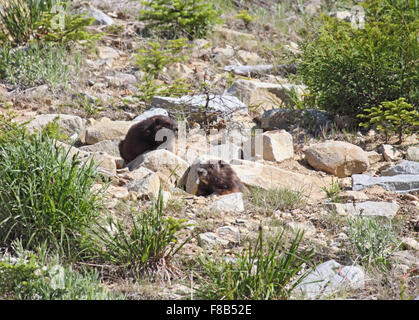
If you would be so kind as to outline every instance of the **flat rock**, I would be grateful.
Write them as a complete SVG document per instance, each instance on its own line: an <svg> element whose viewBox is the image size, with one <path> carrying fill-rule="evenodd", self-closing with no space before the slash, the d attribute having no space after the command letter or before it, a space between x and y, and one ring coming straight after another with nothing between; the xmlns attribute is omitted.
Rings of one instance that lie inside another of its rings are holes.
<svg viewBox="0 0 419 320"><path fill-rule="evenodd" d="M244 184L248 186L258 187L266 190L286 188L290 190L301 191L306 195L314 199L322 199L325 195L321 192L321 188L329 186L332 180L331 177L325 177L321 178L314 176L306 175L289 171L272 166L263 164L257 162L244 160L234 160L230 163L233 169Z"/></svg>
<svg viewBox="0 0 419 320"><path fill-rule="evenodd" d="M398 164L387 169L381 172L382 177L383 176L392 176L402 174L406 174L419 175L419 162L406 160L404 160Z"/></svg>
<svg viewBox="0 0 419 320"><path fill-rule="evenodd" d="M294 292L298 295L300 295L307 299L316 299L327 298L332 295L343 291L364 288L365 282L365 274L361 267L355 266L344 266L338 263L334 259L321 264L314 269L301 283L297 285Z"/></svg>
<svg viewBox="0 0 419 320"><path fill-rule="evenodd" d="M364 174L354 174L352 177L352 188L355 192L363 189L369 187L377 185L381 186L389 191L398 192L402 193L415 191L419 190L419 175L399 175L378 177L374 177Z"/></svg>
<svg viewBox="0 0 419 320"><path fill-rule="evenodd" d="M247 76L251 76L268 74L272 72L274 70L274 66L272 65L258 64L260 65L231 65L223 67L224 71L232 72L238 75Z"/></svg>
<svg viewBox="0 0 419 320"><path fill-rule="evenodd" d="M168 112L164 109L160 108L152 108L148 110L137 116L133 121L142 121L154 116L160 115L163 116L169 116Z"/></svg>
<svg viewBox="0 0 419 320"><path fill-rule="evenodd" d="M136 123L129 121L100 121L102 122L97 122L92 126L86 128L84 135L84 142L89 145L97 143L101 141L107 140L120 139L124 139L130 127Z"/></svg>
<svg viewBox="0 0 419 320"><path fill-rule="evenodd" d="M239 192L240 193L234 193L226 195L220 196L214 199L213 203L207 208L212 211L223 212L244 212L243 194Z"/></svg>
<svg viewBox="0 0 419 320"><path fill-rule="evenodd" d="M388 202L364 201L366 202L352 203L327 203L326 206L327 208L335 210L337 214L344 215L352 215L375 216L381 216L391 218L395 216L399 209L398 203Z"/></svg>
<svg viewBox="0 0 419 320"><path fill-rule="evenodd" d="M156 96L152 98L152 106L172 110L184 109L185 112L193 112L204 113L205 111L204 107L208 104L207 112L215 112L220 113L223 115L228 115L235 111L242 110L247 112L247 106L236 97L231 95L209 95L209 98L205 95L198 95L194 96L184 96L179 98L169 97L164 97Z"/></svg>
<svg viewBox="0 0 419 320"><path fill-rule="evenodd" d="M327 142L316 144L309 147L305 150L305 158L308 164L317 170L321 170L329 173L341 178L361 173L367 170L369 165L368 155L358 146L342 141L327 141Z"/></svg>

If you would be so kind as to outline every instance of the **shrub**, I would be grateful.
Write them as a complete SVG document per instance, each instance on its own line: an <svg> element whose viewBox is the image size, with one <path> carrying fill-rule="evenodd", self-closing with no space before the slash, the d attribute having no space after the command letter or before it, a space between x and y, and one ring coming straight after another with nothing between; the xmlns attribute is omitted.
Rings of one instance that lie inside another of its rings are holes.
<svg viewBox="0 0 419 320"><path fill-rule="evenodd" d="M391 220L383 220L378 217L364 217L360 216L347 219L347 230L350 242L356 253L356 258L360 259L361 263L366 264L366 266L375 265L381 267L388 268L390 264L388 259L393 252L399 247L397 236L393 229Z"/></svg>
<svg viewBox="0 0 419 320"><path fill-rule="evenodd" d="M140 214L131 217L129 226L109 218L106 225L97 224L97 228L92 229L91 238L86 244L92 253L92 258L107 263L111 263L119 267L124 274L129 273L134 276L146 273L153 275L155 270L160 266L167 266L166 270L170 270L170 259L191 239L187 237L185 241L178 243L176 234L182 229L187 226L184 219L177 220L170 217L164 219L163 214L164 208L162 191L160 190L159 197L155 200L153 199L151 209Z"/></svg>
<svg viewBox="0 0 419 320"><path fill-rule="evenodd" d="M208 257L199 257L198 260L208 279L201 278L202 283L198 290L199 295L205 299L212 299L216 300L221 299L253 299L258 300L279 299L288 299L294 288L309 274L305 272L298 274L302 271L304 263L308 263L313 255L313 250L297 250L300 244L303 236L303 232L297 232L294 239L288 247L285 246L284 232L282 232L271 242L264 242L262 228L260 228L258 237L254 245L249 241L248 249L243 251L241 254L232 259L220 258L214 261Z"/></svg>
<svg viewBox="0 0 419 320"><path fill-rule="evenodd" d="M43 264L40 257L34 253L24 250L20 247L15 249L17 257L6 254L0 257L0 295L8 299L41 300L88 300L119 299L123 297L112 294L100 284L99 276L96 271L90 272L83 268L80 273L75 271L69 266L63 266L59 264L57 258L53 259L47 263Z"/></svg>
<svg viewBox="0 0 419 320"><path fill-rule="evenodd" d="M303 80L314 97L319 107L336 114L343 114L355 116L363 111L367 107L374 107L383 101L392 101L400 97L406 97L406 100L417 108L419 99L419 84L418 67L419 45L417 39L417 33L419 22L414 1L403 0L368 0L362 4L365 9L365 28L352 28L350 23L326 16L322 17L324 23L313 40L307 40L301 44L302 52L299 72Z"/></svg>
<svg viewBox="0 0 419 320"><path fill-rule="evenodd" d="M13 46L25 43L35 39L54 42L67 43L73 41L80 41L84 40L91 41L100 37L100 35L92 35L86 31L86 27L93 23L94 18L86 18L82 15L77 14L73 15L67 12L67 0L0 0L0 7L4 8L0 13L0 42Z"/></svg>
<svg viewBox="0 0 419 320"><path fill-rule="evenodd" d="M0 78L5 80L10 83L24 88L37 86L47 84L53 91L61 85L66 86L71 74L68 64L68 53L63 47L47 44L43 46L34 43L26 48L13 49L5 47L0 48Z"/></svg>
<svg viewBox="0 0 419 320"><path fill-rule="evenodd" d="M215 10L212 4L207 1L201 0L147 0L141 2L147 9L141 10L139 20L149 22L148 28L159 33L164 37L170 39L182 37L186 37L190 39L201 38L205 37L211 30L212 26L220 21L218 17L220 13Z"/></svg>
<svg viewBox="0 0 419 320"><path fill-rule="evenodd" d="M360 126L367 127L375 125L379 131L384 132L386 137L386 141L388 141L388 135L392 133L397 133L399 138L399 142L402 143L403 134L411 133L413 130L419 126L419 113L412 105L405 102L406 98L400 98L393 101L387 101L383 102L376 107L373 107L364 109L365 114L359 114L358 118L365 118L369 119L368 122L361 123Z"/></svg>
<svg viewBox="0 0 419 320"><path fill-rule="evenodd" d="M12 131L0 138L0 242L9 246L14 239L21 239L26 249L31 249L43 243L47 244L51 248L70 258L79 254L80 244L86 234L86 230L90 227L99 213L101 194L103 190L93 191L92 187L98 175L92 162L81 164L76 157L70 158L64 148L56 146L54 140L45 135L39 134L29 138L23 129L14 130L4 122L1 126Z"/></svg>
<svg viewBox="0 0 419 320"><path fill-rule="evenodd" d="M181 39L169 40L162 46L159 42L149 41L148 44L148 48L139 50L136 61L141 70L149 74L154 78L158 77L163 69L165 67L176 62L183 62L187 60L187 55L183 54L184 50L192 46L186 43L187 39L182 37Z"/></svg>

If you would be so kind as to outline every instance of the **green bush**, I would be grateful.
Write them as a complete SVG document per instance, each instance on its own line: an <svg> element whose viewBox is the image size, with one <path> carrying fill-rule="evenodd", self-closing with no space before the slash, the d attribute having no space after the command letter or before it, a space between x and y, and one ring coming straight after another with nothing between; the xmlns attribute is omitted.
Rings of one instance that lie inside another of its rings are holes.
<svg viewBox="0 0 419 320"><path fill-rule="evenodd" d="M70 158L64 148L57 146L53 140L43 133L35 136L27 136L24 129L15 130L6 123L2 122L0 126L3 130L10 130L7 134L0 136L0 240L2 244L9 246L14 239L21 239L25 247L29 250L43 243L64 255L71 258L79 254L80 244L86 235L86 231L93 223L99 213L101 194L103 190L93 191L92 187L98 175L92 162L81 164L76 157Z"/></svg>
<svg viewBox="0 0 419 320"><path fill-rule="evenodd" d="M249 248L230 260L223 258L213 260L207 256L197 258L207 277L201 277L201 286L197 289L200 296L205 299L226 299L230 300L245 299L263 300L274 299L288 299L295 287L309 274L305 272L298 274L302 271L304 263L308 263L313 255L313 250L299 250L298 248L301 242L304 232L297 232L291 243L287 246L284 238L284 232L282 232L271 242L264 242L262 231L260 227L258 237L254 245L249 240Z"/></svg>
<svg viewBox="0 0 419 320"><path fill-rule="evenodd" d="M191 238L186 238L184 242L179 243L177 239L177 233L181 230L186 227L185 220L181 219L177 220L171 217L166 218L163 216L164 208L162 191L160 191L158 199L153 199L151 209L131 217L129 225L116 221L112 218L108 218L107 225L97 224L97 228L92 229L91 238L86 244L92 254L90 258L107 264L110 263L117 266L125 274L129 273L133 276L138 276L142 274L147 273L153 276L159 265L165 266L170 270L170 260Z"/></svg>
<svg viewBox="0 0 419 320"><path fill-rule="evenodd" d="M400 244L398 241L397 235L393 229L391 221L386 218L382 219L379 217L364 217L360 216L347 219L347 231L351 245L354 250L356 260L359 260L368 267L372 265L378 266L384 268L388 268L390 264L389 258L394 251L398 248Z"/></svg>
<svg viewBox="0 0 419 320"><path fill-rule="evenodd" d="M100 284L99 274L95 271L92 272L82 268L81 273L75 271L69 266L63 266L58 263L58 259L48 259L52 261L42 263L41 258L34 253L22 249L21 244L19 248L14 248L15 256L7 254L0 256L0 296L9 299L38 300L98 300L119 299L123 297L111 293Z"/></svg>
<svg viewBox="0 0 419 320"><path fill-rule="evenodd" d="M221 22L218 17L220 13L216 11L212 4L207 1L201 0L146 0L141 2L147 9L141 10L139 20L148 22L148 29L152 30L159 33L164 37L170 39L182 37L186 37L190 39L201 38L205 37L211 30L214 24Z"/></svg>
<svg viewBox="0 0 419 320"><path fill-rule="evenodd" d="M62 47L50 44L40 45L33 43L26 48L19 48L13 49L5 47L0 48L0 78L14 85L17 85L23 88L28 87L32 87L47 84L53 91L60 86L66 86L71 74L68 64L68 52Z"/></svg>
<svg viewBox="0 0 419 320"><path fill-rule="evenodd" d="M399 142L402 143L403 134L411 133L415 128L419 127L419 113L412 105L405 102L405 98L400 98L394 101L386 101L375 107L368 108L364 109L365 114L359 114L358 117L368 119L368 122L362 122L359 126L368 127L375 125L379 131L384 132L386 136L386 142L390 133L397 133L399 138Z"/></svg>
<svg viewBox="0 0 419 320"><path fill-rule="evenodd" d="M67 0L0 0L0 18L0 43L15 46L26 43L32 40L41 40L65 43L72 41L80 41L85 40L90 41L99 38L101 35L92 35L86 31L86 27L93 23L94 18L86 18L82 15L77 14L75 15L67 13Z"/></svg>
<svg viewBox="0 0 419 320"><path fill-rule="evenodd" d="M383 101L391 101L403 97L416 108L418 108L419 94L419 80L418 67L419 45L417 39L419 23L417 16L417 8L414 1L402 0L368 0L362 4L365 9L365 21L364 28L352 28L350 23L326 16L322 18L324 24L313 39L301 43L302 52L299 72L303 81L308 87L319 107L333 113L354 116L362 112L364 108L376 106Z"/></svg>

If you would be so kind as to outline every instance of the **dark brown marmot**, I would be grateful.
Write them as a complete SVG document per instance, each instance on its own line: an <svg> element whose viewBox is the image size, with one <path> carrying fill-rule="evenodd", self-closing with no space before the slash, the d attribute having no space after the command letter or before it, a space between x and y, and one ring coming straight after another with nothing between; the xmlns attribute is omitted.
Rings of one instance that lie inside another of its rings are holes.
<svg viewBox="0 0 419 320"><path fill-rule="evenodd" d="M144 120L133 125L129 130L124 140L120 141L119 148L120 154L126 164L130 162L140 155L148 151L155 150L162 144L167 141L167 137L163 137L163 141L156 141L156 134L162 129L166 128L174 132L177 131L177 122L167 116L157 115Z"/></svg>
<svg viewBox="0 0 419 320"><path fill-rule="evenodd" d="M220 195L224 195L232 193L241 192L247 191L247 189L233 170L231 166L227 163L221 160L217 161L210 161L206 163L199 166L197 170L199 180L200 180L197 191L196 195L199 196Z"/></svg>

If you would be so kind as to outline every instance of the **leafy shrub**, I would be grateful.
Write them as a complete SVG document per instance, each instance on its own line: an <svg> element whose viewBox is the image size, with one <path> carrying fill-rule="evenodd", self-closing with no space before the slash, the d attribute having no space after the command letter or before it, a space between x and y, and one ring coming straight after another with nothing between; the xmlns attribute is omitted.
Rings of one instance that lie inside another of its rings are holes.
<svg viewBox="0 0 419 320"><path fill-rule="evenodd" d="M160 191L159 196L155 201L153 198L151 210L131 217L129 227L120 222L115 222L114 218L109 218L106 225L97 224L97 228L93 229L91 238L87 245L92 253L92 258L118 266L125 274L128 272L135 276L143 273L148 272L152 275L157 266L161 264L170 268L170 260L184 245L191 238L187 238L183 243L178 243L176 235L180 230L186 227L185 220L181 219L177 220L170 217L167 218L163 217L164 208L162 191Z"/></svg>
<svg viewBox="0 0 419 320"><path fill-rule="evenodd" d="M148 48L139 50L136 61L141 70L149 74L154 78L157 78L160 74L164 67L177 62L183 62L187 60L188 56L183 54L184 50L192 46L186 43L187 39L185 38L179 38L181 39L169 40L162 46L159 42L149 41L148 44Z"/></svg>
<svg viewBox="0 0 419 320"><path fill-rule="evenodd" d="M255 19L255 18L249 15L247 11L247 10L242 9L235 17L235 19L239 19L243 21L245 25L246 28L248 28L250 23Z"/></svg>
<svg viewBox="0 0 419 320"><path fill-rule="evenodd" d="M253 299L258 300L279 299L288 299L294 288L309 274L306 272L299 274L302 271L304 263L308 263L313 255L313 250L298 250L304 232L297 232L294 239L288 247L285 246L284 232L280 233L272 242L264 242L261 227L255 245L250 242L248 248L231 260L221 259L213 260L207 256L197 258L200 264L209 279L201 278L202 283L198 291L199 295L205 299L212 299L216 300L221 299Z"/></svg>
<svg viewBox="0 0 419 320"><path fill-rule="evenodd" d="M356 253L356 258L368 266L373 265L388 268L390 264L388 259L393 252L397 249L399 245L396 234L394 231L390 220L385 221L376 217L364 217L360 216L347 219L347 230L350 242Z"/></svg>
<svg viewBox="0 0 419 320"><path fill-rule="evenodd" d="M406 98L400 98L393 101L387 101L383 102L376 107L373 107L364 109L365 114L359 114L358 118L367 118L368 122L361 123L360 126L367 127L375 125L379 131L384 132L386 136L386 141L388 141L388 135L392 133L397 133L399 138L399 142L402 143L403 134L411 133L413 130L419 126L419 112L409 103L405 102Z"/></svg>
<svg viewBox="0 0 419 320"><path fill-rule="evenodd" d="M5 47L0 48L0 78L5 80L11 84L23 87L31 87L46 84L54 90L60 85L65 86L69 79L71 73L68 64L68 53L63 47L47 44L43 46L34 43L26 48L13 49Z"/></svg>
<svg viewBox="0 0 419 320"><path fill-rule="evenodd" d="M170 39L182 37L186 37L190 39L201 38L205 37L211 30L212 26L220 21L218 17L220 13L215 10L212 4L207 1L201 0L146 0L141 2L147 9L141 10L139 20L149 22L148 28L159 33L164 37Z"/></svg>
<svg viewBox="0 0 419 320"><path fill-rule="evenodd" d="M93 23L94 18L86 18L82 15L78 14L74 15L67 13L67 0L0 0L0 7L4 8L0 13L0 42L13 46L19 45L35 39L54 42L67 43L73 41L80 41L84 40L91 41L100 37L100 35L94 35L87 32L85 28Z"/></svg>
<svg viewBox="0 0 419 320"><path fill-rule="evenodd" d="M17 258L7 254L0 256L0 294L6 298L10 299L39 300L89 300L118 299L123 297L112 294L100 284L99 276L96 271L90 272L84 269L80 273L73 270L68 266L63 266L58 263L58 259L54 259L43 265L39 256L31 252L19 248L16 252Z"/></svg>
<svg viewBox="0 0 419 320"><path fill-rule="evenodd" d="M63 147L56 146L54 140L41 134L29 138L23 129L15 130L3 122L2 127L11 131L0 140L0 241L6 245L10 245L13 240L20 239L26 248L31 249L43 243L65 255L71 258L79 253L80 244L90 226L99 213L101 193L102 190L92 191L92 187L97 176L93 162L82 164L74 157L70 159Z"/></svg>
<svg viewBox="0 0 419 320"><path fill-rule="evenodd" d="M365 9L365 28L352 28L350 23L326 16L322 17L324 24L313 39L301 43L302 52L299 72L303 81L308 87L319 107L333 113L354 116L362 112L364 108L376 106L383 101L392 101L400 97L406 97L406 100L417 108L419 99L419 86L418 67L419 45L417 39L417 32L419 25L415 3L407 0L368 0L362 4Z"/></svg>

